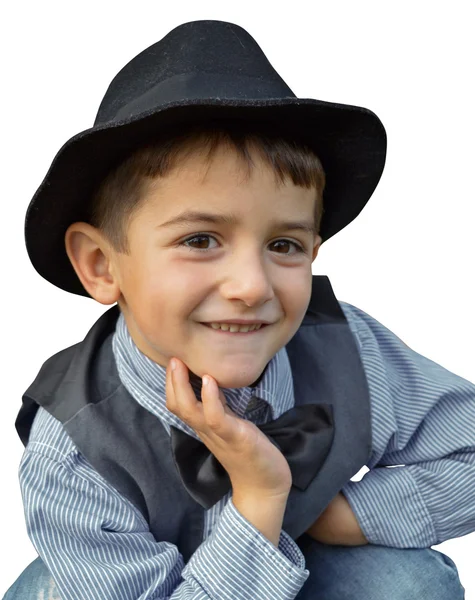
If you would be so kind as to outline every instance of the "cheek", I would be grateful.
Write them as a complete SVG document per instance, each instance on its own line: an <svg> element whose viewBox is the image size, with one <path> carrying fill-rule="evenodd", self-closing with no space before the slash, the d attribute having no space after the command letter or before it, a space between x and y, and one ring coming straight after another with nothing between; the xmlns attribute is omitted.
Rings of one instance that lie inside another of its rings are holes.
<svg viewBox="0 0 475 600"><path fill-rule="evenodd" d="M183 327L183 323L187 320L196 306L203 299L198 287L199 279L195 281L191 278L187 278L175 270L169 270L164 273L149 274L138 281L135 293L134 311L143 328L153 337L157 337L157 331L161 331L165 335L169 332Z"/></svg>
<svg viewBox="0 0 475 600"><path fill-rule="evenodd" d="M204 301L211 292L212 287L215 283L216 274L211 270L200 269L197 265L190 264L184 265L177 262L169 265L165 270L160 278L158 285L154 285L157 295L161 294L166 302L170 304L170 310L173 312L190 313L198 305Z"/></svg>
<svg viewBox="0 0 475 600"><path fill-rule="evenodd" d="M197 287L201 284L202 285L211 278L212 280L216 275L216 270L211 264L203 265L196 261L172 260L165 265L162 271L167 283L175 289L180 290Z"/></svg>
<svg viewBox="0 0 475 600"><path fill-rule="evenodd" d="M307 281L307 277L302 277L300 273L298 277L287 277L285 280L285 286L283 287L275 288L276 295L280 296L287 309L288 312L295 313L305 312L309 302L311 294L311 280Z"/></svg>

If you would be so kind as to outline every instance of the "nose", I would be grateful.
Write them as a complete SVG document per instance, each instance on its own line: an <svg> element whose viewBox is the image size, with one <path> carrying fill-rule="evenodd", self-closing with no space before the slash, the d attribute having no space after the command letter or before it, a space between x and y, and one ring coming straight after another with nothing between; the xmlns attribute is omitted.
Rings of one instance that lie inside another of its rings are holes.
<svg viewBox="0 0 475 600"><path fill-rule="evenodd" d="M229 264L229 275L224 280L222 287L222 295L228 300L239 300L249 306L253 306L263 304L274 297L274 292L271 278L265 263L265 258L259 253L249 249L245 252L235 253Z"/></svg>

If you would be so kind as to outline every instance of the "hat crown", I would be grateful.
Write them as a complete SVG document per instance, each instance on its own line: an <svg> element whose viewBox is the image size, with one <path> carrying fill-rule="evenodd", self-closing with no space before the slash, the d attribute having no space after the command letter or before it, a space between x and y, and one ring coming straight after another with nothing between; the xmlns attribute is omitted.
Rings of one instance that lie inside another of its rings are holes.
<svg viewBox="0 0 475 600"><path fill-rule="evenodd" d="M183 99L228 98L244 99L295 97L295 95L273 67L258 44L248 32L236 24L215 20L198 20L179 25L160 40L138 54L121 69L111 82L100 105L94 125L106 123L115 120L123 120L153 109L158 105Z"/></svg>
<svg viewBox="0 0 475 600"><path fill-rule="evenodd" d="M189 22L179 26L127 63L112 80L103 98L93 127L75 135L61 147L28 207L25 219L25 238L28 254L37 272L51 283L71 293L88 296L66 252L64 240L67 228L73 222L88 221L93 192L108 173L139 148L156 139L158 132L166 134L194 123L240 121L258 126L260 131L284 133L313 149L322 162L326 178L324 197L325 211L322 218L320 234L324 242L353 221L367 203L382 174L386 153L386 132L378 117L369 109L314 99L296 97L268 60L255 40L240 26L222 21L202 20Z"/></svg>

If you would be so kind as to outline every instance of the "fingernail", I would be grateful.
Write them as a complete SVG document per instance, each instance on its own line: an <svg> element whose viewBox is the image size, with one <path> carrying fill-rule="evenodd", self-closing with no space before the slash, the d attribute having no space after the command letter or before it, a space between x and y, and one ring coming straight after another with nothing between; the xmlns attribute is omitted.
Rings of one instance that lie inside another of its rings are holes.
<svg viewBox="0 0 475 600"><path fill-rule="evenodd" d="M204 376L202 380L203 381L203 385L206 386L207 386L209 382L209 378L208 376Z"/></svg>
<svg viewBox="0 0 475 600"><path fill-rule="evenodd" d="M173 359L171 359L171 369L173 372L176 368L177 364L175 360Z"/></svg>

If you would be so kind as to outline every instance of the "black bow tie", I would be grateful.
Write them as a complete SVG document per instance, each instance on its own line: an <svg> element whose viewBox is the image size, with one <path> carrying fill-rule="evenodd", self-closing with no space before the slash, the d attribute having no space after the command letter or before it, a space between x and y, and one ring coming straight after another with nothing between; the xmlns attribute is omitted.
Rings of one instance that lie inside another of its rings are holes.
<svg viewBox="0 0 475 600"><path fill-rule="evenodd" d="M332 404L308 404L295 406L284 413L277 419L257 426L279 449L288 461L292 476L292 485L304 491L314 478L324 463L333 442L334 429ZM231 489L231 482L226 471L203 442L197 440L180 429L171 425L171 446L176 466L185 487L190 495L205 509L209 509Z"/></svg>

